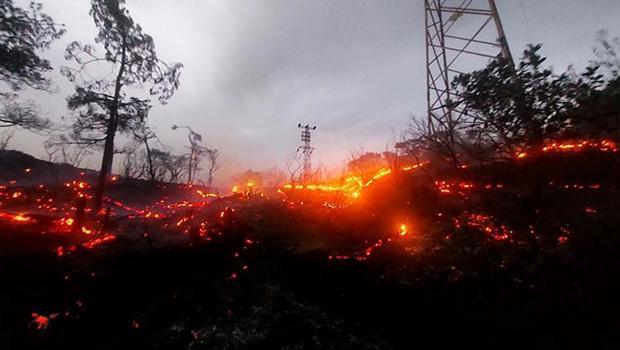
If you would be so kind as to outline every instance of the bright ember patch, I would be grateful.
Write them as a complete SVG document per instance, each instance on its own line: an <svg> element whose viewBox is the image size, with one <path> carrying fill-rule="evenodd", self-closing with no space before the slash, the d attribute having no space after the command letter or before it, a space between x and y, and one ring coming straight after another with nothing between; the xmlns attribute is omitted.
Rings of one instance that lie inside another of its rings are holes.
<svg viewBox="0 0 620 350"><path fill-rule="evenodd" d="M617 144L613 141L609 140L602 140L598 141L594 140L573 140L571 141L564 141L552 142L545 145L540 149L543 153L570 153L581 152L586 150L590 150L602 152L617 152L618 150ZM514 156L518 159L523 159L529 157L531 153L524 151L520 151Z"/></svg>
<svg viewBox="0 0 620 350"><path fill-rule="evenodd" d="M112 234L106 234L105 236L88 241L82 244L82 246L88 249L91 249L104 243L115 240L116 236Z"/></svg>
<svg viewBox="0 0 620 350"><path fill-rule="evenodd" d="M12 222L18 224L23 224L35 221L33 219L23 214L18 214L0 213L0 219Z"/></svg>
<svg viewBox="0 0 620 350"><path fill-rule="evenodd" d="M33 319L33 323L36 327L37 330L45 330L49 325L49 318L43 315L38 314L36 313L32 313L31 315Z"/></svg>
<svg viewBox="0 0 620 350"><path fill-rule="evenodd" d="M408 228L406 224L401 224L399 228L399 234L400 236L404 236L408 234Z"/></svg>

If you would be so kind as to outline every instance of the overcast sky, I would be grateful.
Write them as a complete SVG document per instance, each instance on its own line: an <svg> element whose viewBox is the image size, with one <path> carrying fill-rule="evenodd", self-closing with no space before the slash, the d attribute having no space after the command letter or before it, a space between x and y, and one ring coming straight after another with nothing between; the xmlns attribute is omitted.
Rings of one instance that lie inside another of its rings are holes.
<svg viewBox="0 0 620 350"><path fill-rule="evenodd" d="M183 133L169 129L172 123L191 125L204 136L207 144L221 151L220 179L242 170L283 166L285 158L296 150L299 140L297 122L316 124L314 163L334 167L340 164L351 149L384 150L395 134L406 128L410 115L425 115L424 18L423 0L126 0L131 15L154 38L159 56L167 61L184 63L180 89L166 106L154 105L149 121L164 143L181 152L186 139ZM620 36L620 0L496 0L513 53L518 57L527 43L544 43L544 53L557 71L564 70L570 63L581 69L591 58L596 31L606 28L612 36ZM45 54L57 68L64 64L63 52L67 43L74 40L91 43L95 35L95 27L88 13L90 1L84 0L42 0L45 11L68 28L66 35ZM61 89L57 94L47 95L27 91L23 95L36 98L44 112L56 120L67 114L65 100L73 87L56 71L51 75ZM21 131L10 146L38 156L43 156L42 139ZM100 159L98 154L88 165L95 166ZM15 0L19 4L27 4L27 0Z"/></svg>

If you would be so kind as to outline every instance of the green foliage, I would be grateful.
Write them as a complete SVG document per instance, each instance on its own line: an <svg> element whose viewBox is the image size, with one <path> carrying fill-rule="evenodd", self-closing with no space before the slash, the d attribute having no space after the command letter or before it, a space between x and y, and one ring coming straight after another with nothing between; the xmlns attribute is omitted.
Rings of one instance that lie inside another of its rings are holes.
<svg viewBox="0 0 620 350"><path fill-rule="evenodd" d="M618 54L620 50L620 38L608 39L606 31L599 31L597 41L597 46L594 50L597 59L592 62L577 84L575 97L578 107L566 113L566 119L570 121L570 126L566 131L565 136L574 137L600 137L620 140L620 58Z"/></svg>
<svg viewBox="0 0 620 350"><path fill-rule="evenodd" d="M605 70L612 78L617 78L620 74L620 38L618 37L610 39L606 30L602 30L597 33L597 47L595 47L594 52L597 58L593 63L597 66L599 66Z"/></svg>
<svg viewBox="0 0 620 350"><path fill-rule="evenodd" d="M90 13L98 30L94 43L103 47L103 55L97 52L95 45L73 42L66 48L65 59L75 61L76 67L63 67L62 72L68 79L76 84L76 92L68 98L68 108L78 112L71 137L75 142L93 145L104 143L102 162L97 188L94 198L95 212L100 208L107 176L111 171L115 151L114 144L116 133L120 131L126 133L144 127L151 105L150 99L127 95L127 89L141 90L145 85L149 85L149 95L157 97L162 104L166 103L178 88L182 63L168 64L158 58L152 37L142 31L141 26L134 22L124 5L125 0L92 0ZM100 65L107 66L111 72L101 77L94 77L86 68L101 68ZM108 78L112 73L114 78Z"/></svg>
<svg viewBox="0 0 620 350"><path fill-rule="evenodd" d="M620 81L617 77L607 80L599 71L599 65L591 65L580 75L570 70L559 75L554 74L552 70L543 66L546 59L540 55L541 45L529 45L523 54L522 61L514 68L503 57L491 61L485 69L457 76L453 83L453 87L459 90L462 99L459 103L467 113L468 117L461 128L474 145L488 145L487 148L499 153L512 154L514 149L539 144L546 139L573 137L618 137L620 104L618 101ZM610 63L608 69L614 64Z"/></svg>
<svg viewBox="0 0 620 350"><path fill-rule="evenodd" d="M74 137L85 142L99 142L104 140L111 126L121 132L127 132L143 127L151 106L151 100L134 96L127 96L126 89L140 89L148 85L149 95L157 97L161 103L166 103L179 86L179 80L182 63L168 64L160 60L156 53L153 38L142 30L141 26L135 23L124 6L125 0L93 0L90 13L98 30L94 45L75 42L68 45L64 58L74 61L77 67L63 67L62 72L68 79L76 84L76 92L68 98L68 105L70 109L78 112L74 128ZM94 70L102 66L109 67L116 73L111 80L108 75L101 77L95 77L86 69L90 66ZM103 53L98 53L96 46L103 46Z"/></svg>
<svg viewBox="0 0 620 350"><path fill-rule="evenodd" d="M53 125L51 121L41 116L37 105L32 102L24 103L19 103L15 100L15 96L0 96L0 102L4 106L0 110L0 128L11 127L15 126L36 132L41 132L49 130Z"/></svg>
<svg viewBox="0 0 620 350"><path fill-rule="evenodd" d="M13 0L0 0L0 81L4 82L9 85L12 90L16 91L28 86L36 89L49 90L52 82L43 74L53 69L48 60L40 57L37 51L48 49L51 43L62 36L66 32L61 26L55 23L52 18L42 12L42 5L34 2L30 3L29 9L23 9L15 6Z"/></svg>
<svg viewBox="0 0 620 350"><path fill-rule="evenodd" d="M467 122L466 129L467 133L481 140L498 140L500 144L509 148L516 144L532 144L540 142L546 133L557 127L557 116L572 106L571 101L566 94L566 86L569 82L569 75L554 76L551 70L542 66L546 59L540 56L540 45L530 46L524 51L523 59L515 71L505 58L493 60L485 69L456 77L453 86L461 91L463 107L471 117Z"/></svg>
<svg viewBox="0 0 620 350"><path fill-rule="evenodd" d="M18 91L26 87L50 91L52 85L51 80L45 77L45 73L53 69L48 60L40 57L38 52L49 48L50 44L64 34L65 30L42 11L42 5L32 2L27 10L14 5L13 0L0 0L0 82L4 82L12 91ZM3 106L0 110L0 128L15 126L37 132L45 131L51 128L52 124L48 119L41 116L36 105L32 102L18 103L16 93L0 92L0 102Z"/></svg>

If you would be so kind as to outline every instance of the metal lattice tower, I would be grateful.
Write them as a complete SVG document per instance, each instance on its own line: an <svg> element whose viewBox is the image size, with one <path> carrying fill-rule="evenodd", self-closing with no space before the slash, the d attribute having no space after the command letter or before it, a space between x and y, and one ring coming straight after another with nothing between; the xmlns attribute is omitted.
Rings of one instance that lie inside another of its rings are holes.
<svg viewBox="0 0 620 350"><path fill-rule="evenodd" d="M467 112L460 106L461 98L456 90L452 88L451 83L457 75L484 67L492 59L502 56L514 67L514 62L506 38L496 5L494 0L425 0L426 49L427 77L428 126L432 131L449 134L454 133L463 118L467 116ZM494 22L494 29L490 22Z"/></svg>
<svg viewBox="0 0 620 350"><path fill-rule="evenodd" d="M298 128L302 129L301 134L301 140L302 144L298 148L297 152L301 151L303 156L303 167L302 180L307 181L311 176L312 169L311 160L311 156L314 150L314 149L311 145L311 130L316 130L317 126L303 125L299 122Z"/></svg>

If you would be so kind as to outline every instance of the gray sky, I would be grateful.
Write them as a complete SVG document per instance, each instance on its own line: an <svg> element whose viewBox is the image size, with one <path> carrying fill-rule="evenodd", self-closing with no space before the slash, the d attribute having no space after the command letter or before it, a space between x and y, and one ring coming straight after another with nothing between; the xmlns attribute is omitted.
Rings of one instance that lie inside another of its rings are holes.
<svg viewBox="0 0 620 350"><path fill-rule="evenodd" d="M384 150L393 140L393 135L406 128L410 115L422 116L425 112L424 17L423 0L127 0L131 15L155 40L160 57L167 61L184 63L180 89L167 106L155 105L150 115L150 122L164 143L181 152L186 138L183 133L169 129L172 123L191 125L204 136L207 144L221 150L220 180L238 171L283 166L285 158L294 152L299 142L297 122L316 124L314 164L338 167L351 149ZM544 43L544 53L558 72L571 64L581 69L591 57L596 31L605 28L614 36L620 36L620 0L497 0L512 52L517 58L527 43ZM74 40L92 42L95 32L87 0L42 0L45 9L56 21L66 24L68 33L45 54L57 68L64 64L63 52L67 43ZM67 114L65 98L73 88L57 71L51 74L61 89L53 96L27 91L22 96L35 98L41 105L42 110L56 120ZM42 138L20 131L11 146L38 156L43 156ZM100 160L98 154L88 164L95 167ZM27 4L27 0L15 0L19 4Z"/></svg>

